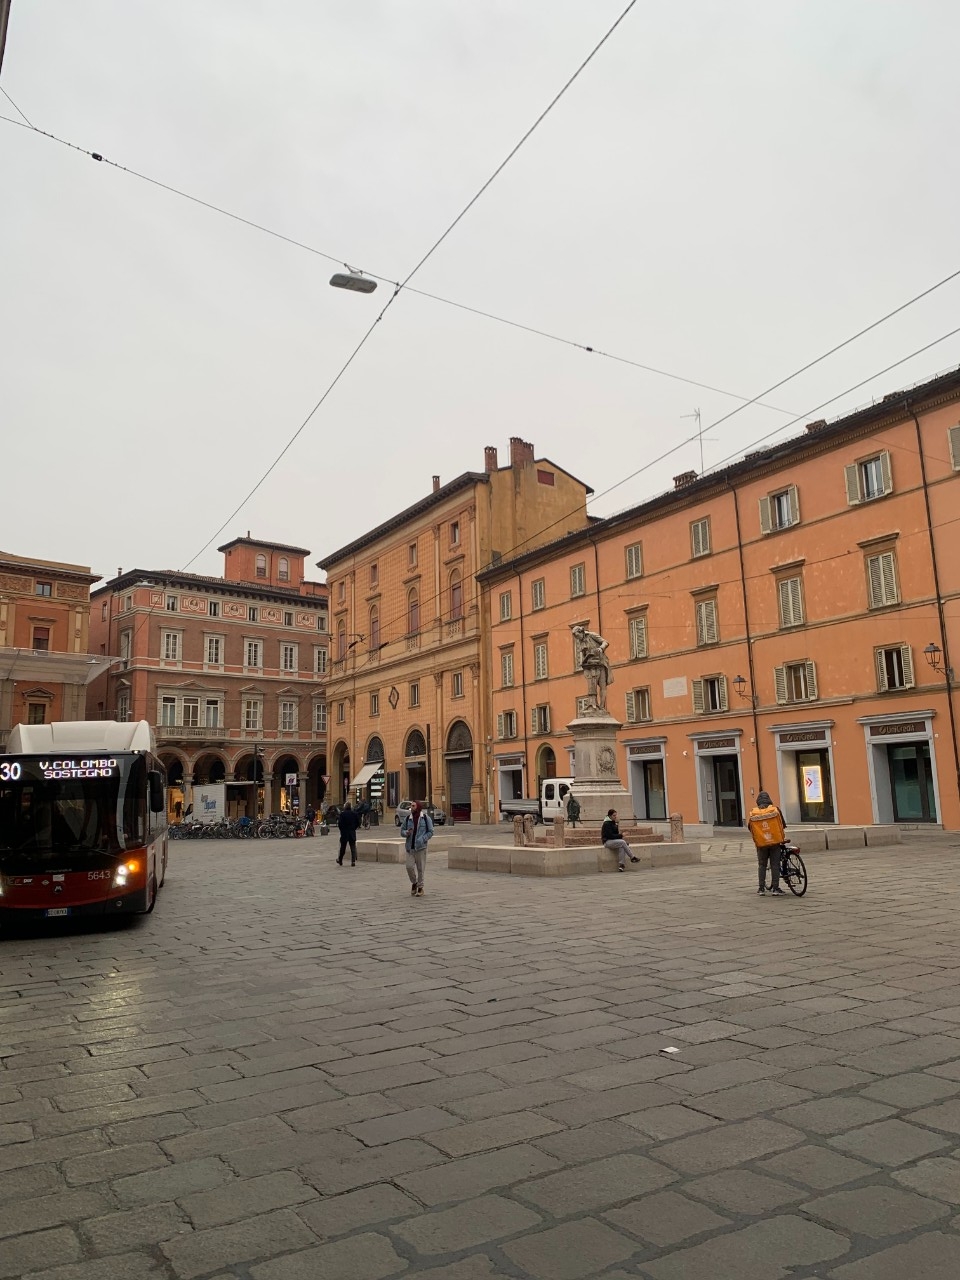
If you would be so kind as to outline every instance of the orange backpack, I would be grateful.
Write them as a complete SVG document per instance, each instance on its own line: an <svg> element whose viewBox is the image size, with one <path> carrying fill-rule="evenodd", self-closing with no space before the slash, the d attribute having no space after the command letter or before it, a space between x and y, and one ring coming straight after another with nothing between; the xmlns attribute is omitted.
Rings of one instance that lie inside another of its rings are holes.
<svg viewBox="0 0 960 1280"><path fill-rule="evenodd" d="M754 808L750 813L747 824L756 847L759 849L782 843L785 839L785 831L783 821L779 809L773 805L763 808Z"/></svg>

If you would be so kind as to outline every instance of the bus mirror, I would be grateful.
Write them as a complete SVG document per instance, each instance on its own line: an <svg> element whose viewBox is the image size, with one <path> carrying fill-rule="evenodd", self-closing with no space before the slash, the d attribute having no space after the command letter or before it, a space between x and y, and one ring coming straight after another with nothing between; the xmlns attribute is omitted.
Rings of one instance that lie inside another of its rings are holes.
<svg viewBox="0 0 960 1280"><path fill-rule="evenodd" d="M148 771L149 806L152 813L162 813L165 808L165 798L162 774L156 770Z"/></svg>

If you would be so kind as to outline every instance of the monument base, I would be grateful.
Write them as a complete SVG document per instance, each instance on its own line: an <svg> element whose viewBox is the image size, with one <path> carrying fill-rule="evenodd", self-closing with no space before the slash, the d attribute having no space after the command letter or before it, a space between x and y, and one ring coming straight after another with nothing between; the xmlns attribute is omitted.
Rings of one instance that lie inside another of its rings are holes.
<svg viewBox="0 0 960 1280"><path fill-rule="evenodd" d="M587 823L603 822L609 809L616 809L622 821L629 822L633 819L632 795L622 786L618 775L616 734L622 725L605 711L577 717L566 726L574 737L575 753L575 780L571 788L581 808L580 821Z"/></svg>

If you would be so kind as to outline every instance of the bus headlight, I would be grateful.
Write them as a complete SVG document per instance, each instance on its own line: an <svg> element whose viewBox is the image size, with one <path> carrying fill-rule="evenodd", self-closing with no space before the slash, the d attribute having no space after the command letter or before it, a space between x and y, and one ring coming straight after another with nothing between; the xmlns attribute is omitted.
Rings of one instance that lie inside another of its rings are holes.
<svg viewBox="0 0 960 1280"><path fill-rule="evenodd" d="M114 887L122 888L127 886L129 876L137 872L140 864L135 860L119 865L116 869L113 883Z"/></svg>

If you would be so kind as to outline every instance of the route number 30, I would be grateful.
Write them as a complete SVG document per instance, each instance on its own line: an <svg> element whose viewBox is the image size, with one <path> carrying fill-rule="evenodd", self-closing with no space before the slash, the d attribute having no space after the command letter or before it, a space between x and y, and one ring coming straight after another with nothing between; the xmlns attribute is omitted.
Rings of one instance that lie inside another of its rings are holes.
<svg viewBox="0 0 960 1280"><path fill-rule="evenodd" d="M19 762L0 762L0 782L20 781L22 768Z"/></svg>

